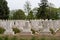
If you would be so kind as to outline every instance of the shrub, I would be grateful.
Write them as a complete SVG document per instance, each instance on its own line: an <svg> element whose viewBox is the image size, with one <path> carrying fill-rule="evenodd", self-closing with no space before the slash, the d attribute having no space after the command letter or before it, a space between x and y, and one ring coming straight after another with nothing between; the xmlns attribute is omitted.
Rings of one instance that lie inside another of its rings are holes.
<svg viewBox="0 0 60 40"><path fill-rule="evenodd" d="M51 34L54 34L55 33L53 29L51 28L50 27Z"/></svg>
<svg viewBox="0 0 60 40"><path fill-rule="evenodd" d="M34 33L35 35L35 30L31 29L33 35Z"/></svg>
<svg viewBox="0 0 60 40"><path fill-rule="evenodd" d="M15 34L18 33L22 32L17 28L12 28Z"/></svg>
<svg viewBox="0 0 60 40"><path fill-rule="evenodd" d="M0 27L0 34L3 34L5 30L4 28Z"/></svg>

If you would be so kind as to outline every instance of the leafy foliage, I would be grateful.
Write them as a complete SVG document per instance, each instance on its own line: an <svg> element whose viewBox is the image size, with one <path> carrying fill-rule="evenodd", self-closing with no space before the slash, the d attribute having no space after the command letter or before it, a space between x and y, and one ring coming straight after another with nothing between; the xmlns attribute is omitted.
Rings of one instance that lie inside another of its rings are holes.
<svg viewBox="0 0 60 40"><path fill-rule="evenodd" d="M49 15L49 19L53 19L54 20L59 19L59 15L57 9L58 8L55 8L51 7L50 10Z"/></svg>
<svg viewBox="0 0 60 40"><path fill-rule="evenodd" d="M27 15L30 13L31 9L31 5L29 1L26 1L26 4L24 6L25 13L27 13Z"/></svg>
<svg viewBox="0 0 60 40"><path fill-rule="evenodd" d="M12 28L15 34L18 33L22 32L17 28Z"/></svg>
<svg viewBox="0 0 60 40"><path fill-rule="evenodd" d="M35 30L31 29L33 35L34 33L35 35Z"/></svg>
<svg viewBox="0 0 60 40"><path fill-rule="evenodd" d="M31 10L27 17L27 19L31 20L34 19L34 16L32 11Z"/></svg>
<svg viewBox="0 0 60 40"><path fill-rule="evenodd" d="M7 1L5 0L0 0L0 19L8 19L9 17L9 9L7 5Z"/></svg>
<svg viewBox="0 0 60 40"><path fill-rule="evenodd" d="M51 34L54 34L55 33L53 29L51 28L50 27Z"/></svg>
<svg viewBox="0 0 60 40"><path fill-rule="evenodd" d="M20 20L25 19L26 16L25 16L24 12L20 9L21 10L17 10L13 15L13 19L22 19Z"/></svg>
<svg viewBox="0 0 60 40"><path fill-rule="evenodd" d="M59 15L57 11L57 8L52 7L48 5L48 1L46 0L41 0L41 2L37 11L38 11L36 15L37 17L37 19L53 19L54 20L59 19Z"/></svg>
<svg viewBox="0 0 60 40"><path fill-rule="evenodd" d="M5 30L4 28L0 27L0 34L3 34Z"/></svg>
<svg viewBox="0 0 60 40"><path fill-rule="evenodd" d="M47 18L46 13L46 9L48 5L47 3L49 2L46 0L41 0L41 4L40 2L38 10L37 14L36 14L38 19L46 19Z"/></svg>

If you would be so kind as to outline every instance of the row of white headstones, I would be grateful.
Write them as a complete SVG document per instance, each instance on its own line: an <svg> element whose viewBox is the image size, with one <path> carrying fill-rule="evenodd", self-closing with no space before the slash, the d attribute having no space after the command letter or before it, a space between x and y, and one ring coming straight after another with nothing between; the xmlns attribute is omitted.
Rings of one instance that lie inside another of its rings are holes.
<svg viewBox="0 0 60 40"><path fill-rule="evenodd" d="M6 34L14 34L13 30L12 29L13 27L17 27L20 31L24 32L28 33L27 32L31 33L31 29L34 29L35 31L44 32L50 32L49 28L51 28L56 32L60 27L60 20L49 20L45 19L47 20L29 20L31 21L25 20L0 20L0 27L2 27L7 30L3 33Z"/></svg>

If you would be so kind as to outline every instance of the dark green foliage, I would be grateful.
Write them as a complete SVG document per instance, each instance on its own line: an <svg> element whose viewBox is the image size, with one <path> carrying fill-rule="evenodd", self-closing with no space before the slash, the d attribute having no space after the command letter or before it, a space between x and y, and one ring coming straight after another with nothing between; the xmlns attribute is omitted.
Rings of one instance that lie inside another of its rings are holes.
<svg viewBox="0 0 60 40"><path fill-rule="evenodd" d="M59 19L59 15L57 9L57 8L52 7L48 5L48 0L41 0L41 2L37 11L38 11L36 15L37 19L53 19L54 20Z"/></svg>
<svg viewBox="0 0 60 40"><path fill-rule="evenodd" d="M25 19L26 17L24 12L20 9L16 11L13 15L13 19L18 20L20 19L21 20Z"/></svg>
<svg viewBox="0 0 60 40"><path fill-rule="evenodd" d="M48 8L48 3L47 5L48 1L46 0L41 0L41 4L39 4L39 6L38 11L36 15L38 19L47 19L46 10L47 6Z"/></svg>
<svg viewBox="0 0 60 40"><path fill-rule="evenodd" d="M54 20L59 19L59 16L57 8L50 7L50 10L48 11L49 13L49 19L53 19Z"/></svg>
<svg viewBox="0 0 60 40"><path fill-rule="evenodd" d="M3 34L5 30L4 28L0 27L0 34Z"/></svg>
<svg viewBox="0 0 60 40"><path fill-rule="evenodd" d="M12 28L15 34L18 33L22 32L17 28Z"/></svg>
<svg viewBox="0 0 60 40"><path fill-rule="evenodd" d="M60 8L58 8L59 20L60 18Z"/></svg>
<svg viewBox="0 0 60 40"><path fill-rule="evenodd" d="M50 29L51 34L55 34L54 30L51 28Z"/></svg>
<svg viewBox="0 0 60 40"><path fill-rule="evenodd" d="M31 29L33 35L34 33L35 35L35 30Z"/></svg>
<svg viewBox="0 0 60 40"><path fill-rule="evenodd" d="M0 0L0 19L8 19L9 17L9 9L7 5L7 1L5 0Z"/></svg>
<svg viewBox="0 0 60 40"><path fill-rule="evenodd" d="M34 16L32 11L31 10L27 17L28 20L30 20L34 19Z"/></svg>

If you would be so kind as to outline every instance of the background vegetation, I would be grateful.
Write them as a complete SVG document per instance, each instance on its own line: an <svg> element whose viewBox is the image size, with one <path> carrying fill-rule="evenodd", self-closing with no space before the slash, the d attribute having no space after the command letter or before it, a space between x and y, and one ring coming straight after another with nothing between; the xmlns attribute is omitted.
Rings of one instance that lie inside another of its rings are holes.
<svg viewBox="0 0 60 40"><path fill-rule="evenodd" d="M22 32L17 28L12 28L15 34L18 33Z"/></svg>
<svg viewBox="0 0 60 40"><path fill-rule="evenodd" d="M5 19L16 20L20 20L18 19L22 20L26 20L39 19L51 19L55 20L60 19L60 8L56 8L55 9L54 4L48 2L48 0L41 0L41 3L37 4L40 6L32 9L31 8L32 4L28 1L26 1L26 3L24 5L24 10L20 9L16 10L9 10L9 7L6 5L8 4L6 0L0 0L0 19Z"/></svg>
<svg viewBox="0 0 60 40"><path fill-rule="evenodd" d="M0 34L4 34L5 30L4 28L0 27Z"/></svg>
<svg viewBox="0 0 60 40"><path fill-rule="evenodd" d="M23 38L20 36L10 36L6 35L4 36L0 36L0 40L60 40L60 38L59 37L55 37L49 36L51 37L47 36L43 36L38 38L37 36L32 36L28 38L24 37Z"/></svg>

